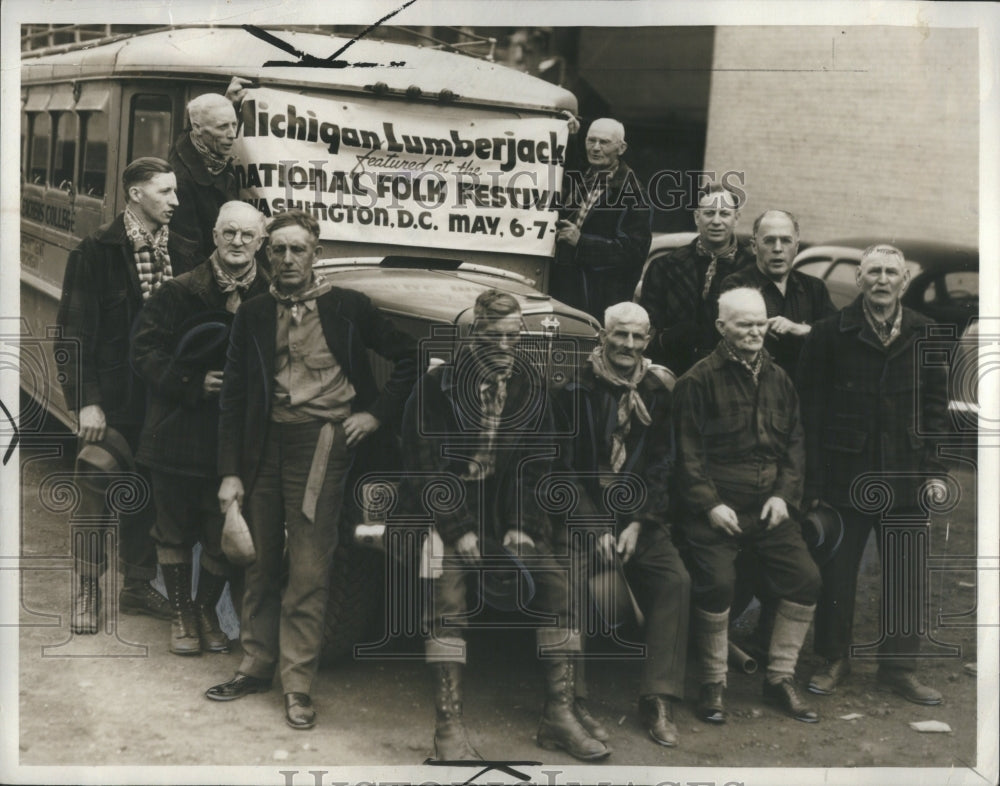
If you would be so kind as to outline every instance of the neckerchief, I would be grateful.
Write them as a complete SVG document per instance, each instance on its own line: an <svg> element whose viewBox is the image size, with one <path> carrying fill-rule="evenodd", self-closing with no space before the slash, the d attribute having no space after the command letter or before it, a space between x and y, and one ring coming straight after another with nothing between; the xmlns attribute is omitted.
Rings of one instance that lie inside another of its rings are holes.
<svg viewBox="0 0 1000 786"><path fill-rule="evenodd" d="M190 136L191 142L201 158L203 163L211 175L218 175L223 171L231 159L230 157L221 155L213 151L204 144L192 130Z"/></svg>
<svg viewBox="0 0 1000 786"><path fill-rule="evenodd" d="M144 301L167 280L173 278L168 249L169 230L167 225L161 226L155 234L151 234L139 218L127 205L123 215L126 234L131 244L142 296Z"/></svg>
<svg viewBox="0 0 1000 786"><path fill-rule="evenodd" d="M588 191L578 211L574 222L578 229L580 228L606 188L608 183L612 179L618 168L617 163L614 168L607 170L590 170L586 173L584 181Z"/></svg>
<svg viewBox="0 0 1000 786"><path fill-rule="evenodd" d="M763 364L764 354L763 349L757 354L752 362L746 361L727 340L723 339L722 343L729 357L744 367L751 375L754 385L757 385L760 372Z"/></svg>
<svg viewBox="0 0 1000 786"><path fill-rule="evenodd" d="M293 293L288 294L278 291L276 280L271 282L269 290L278 303L289 309L292 321L296 325L300 324L301 312L300 304L314 300L331 289L333 284L320 275L315 275L309 285Z"/></svg>
<svg viewBox="0 0 1000 786"><path fill-rule="evenodd" d="M731 261L734 259L738 248L735 236L733 236L729 244L721 250L716 252L710 251L704 244L701 237L697 238L696 245L697 253L702 256L709 256L711 260L706 271L705 280L702 295L703 300L708 298L711 286L717 271L717 263L719 259Z"/></svg>
<svg viewBox="0 0 1000 786"><path fill-rule="evenodd" d="M866 300L862 298L863 311L867 321L884 347L888 347L900 334L901 330L902 308L897 300L894 314L885 320L881 320L876 316Z"/></svg>
<svg viewBox="0 0 1000 786"><path fill-rule="evenodd" d="M254 281L257 273L256 263L252 258L242 271L235 274L225 269L220 261L217 249L209 259L212 271L216 282L222 292L228 295L226 303L226 310L231 313L235 313L247 291Z"/></svg>
<svg viewBox="0 0 1000 786"><path fill-rule="evenodd" d="M637 385L642 381L651 363L650 359L642 358L628 378L623 376L607 364L602 345L592 351L589 359L595 375L617 389L625 388L619 399L617 409L617 425L612 434L610 465L614 472L620 471L626 460L625 441L631 429L631 417L634 413L641 424L647 426L651 424L651 417L637 389Z"/></svg>

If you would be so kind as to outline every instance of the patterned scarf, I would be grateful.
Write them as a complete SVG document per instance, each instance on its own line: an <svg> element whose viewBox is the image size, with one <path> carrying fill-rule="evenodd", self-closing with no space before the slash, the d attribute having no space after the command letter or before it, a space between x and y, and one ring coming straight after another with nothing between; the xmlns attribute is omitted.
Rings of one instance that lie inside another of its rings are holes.
<svg viewBox="0 0 1000 786"><path fill-rule="evenodd" d="M651 425L651 417L637 389L638 385L645 376L651 364L650 359L642 358L629 377L624 377L609 365L604 355L603 345L594 349L589 357L595 375L617 389L624 388L617 407L617 425L612 435L610 463L612 471L619 472L626 461L625 441L631 429L631 420L633 413L642 425Z"/></svg>
<svg viewBox="0 0 1000 786"><path fill-rule="evenodd" d="M612 170L588 170L585 176L585 184L587 188L587 194L577 213L574 223L578 229L580 228L606 188L608 183L618 169L617 164Z"/></svg>
<svg viewBox="0 0 1000 786"><path fill-rule="evenodd" d="M862 302L865 318L884 347L888 347L900 334L901 329L902 309L897 301L894 314L885 320L879 319L870 307L867 300L863 298Z"/></svg>
<svg viewBox="0 0 1000 786"><path fill-rule="evenodd" d="M256 264L253 259L239 272L234 274L224 268L219 258L218 251L215 251L209 259L215 280L221 291L228 295L226 303L226 310L231 313L235 313L247 291L256 278L257 270Z"/></svg>
<svg viewBox="0 0 1000 786"><path fill-rule="evenodd" d="M705 281L702 294L703 301L708 298L711 287L717 271L717 264L719 259L730 261L734 260L738 248L735 235L726 247L716 252L709 250L704 244L700 236L697 240L696 245L697 253L701 256L706 256L712 258L706 272Z"/></svg>
<svg viewBox="0 0 1000 786"><path fill-rule="evenodd" d="M753 361L748 363L729 341L722 339L722 343L730 359L734 360L744 367L751 376L755 387L758 383L759 375L763 364L764 354L763 350L757 353Z"/></svg>
<svg viewBox="0 0 1000 786"><path fill-rule="evenodd" d="M126 234L132 246L143 301L147 300L151 294L159 288L163 282L172 278L172 270L168 250L169 230L167 225L160 227L154 235L150 233L140 219L127 205L123 213Z"/></svg>
<svg viewBox="0 0 1000 786"><path fill-rule="evenodd" d="M229 156L222 156L208 148L192 130L190 137L192 143L195 149L199 154L207 170L214 176L220 174L226 167L231 159Z"/></svg>
<svg viewBox="0 0 1000 786"><path fill-rule="evenodd" d="M292 321L296 325L300 324L301 316L300 304L314 300L332 288L333 284L320 275L316 274L310 283L296 292L287 294L279 291L274 280L271 284L269 290L278 303L289 309Z"/></svg>

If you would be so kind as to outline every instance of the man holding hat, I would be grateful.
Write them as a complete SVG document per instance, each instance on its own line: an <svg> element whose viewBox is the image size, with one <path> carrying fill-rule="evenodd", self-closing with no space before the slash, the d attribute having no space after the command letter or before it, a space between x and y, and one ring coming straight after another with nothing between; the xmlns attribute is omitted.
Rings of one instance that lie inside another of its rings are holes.
<svg viewBox="0 0 1000 786"><path fill-rule="evenodd" d="M831 695L850 672L850 654L858 573L868 537L873 530L878 546L882 549L882 513L927 521L920 503L925 494L942 501L949 495L943 480L947 473L931 435L948 431L947 376L940 365L919 363L918 340L925 335L931 320L903 306L900 301L911 277L901 250L883 243L864 250L856 275L860 295L839 313L815 324L803 347L799 370L803 418L806 430L807 462L805 500L827 502L838 510L844 521L844 542L822 570L823 583L816 614L815 649L827 662L810 680L809 691L821 695ZM933 706L942 703L942 693L920 682L916 673L919 645L918 631L889 615L883 622L884 635L879 651L877 681L913 703ZM890 499L890 510L875 513L858 510L857 479L871 472Z"/></svg>
<svg viewBox="0 0 1000 786"><path fill-rule="evenodd" d="M67 407L78 412L78 435L84 444L103 442L112 430L117 431L133 453L137 449L145 408L145 390L141 379L132 371L128 361L130 332L141 306L167 279L192 267L195 247L191 241L167 228L177 204L175 175L166 161L146 157L131 162L123 172L126 210L81 243L68 257L57 321L62 336L54 346ZM148 582L156 576L156 561L150 533L153 506L149 504L135 514L121 514L117 547L124 566L124 585L118 598L121 611L170 619L168 602ZM72 618L72 628L78 633L98 631L101 608L98 579L105 569L106 556L101 547L83 560Z"/></svg>
<svg viewBox="0 0 1000 786"><path fill-rule="evenodd" d="M580 501L574 514L596 518L614 516L614 531L602 534L597 544L605 563L614 559L615 551L624 564L624 573L635 588L645 619L646 654L640 682L639 715L650 737L659 744L670 747L677 745L678 735L674 719L674 704L683 700L690 599L690 578L672 541L668 518L669 492L675 452L670 407L674 378L662 366L653 366L643 355L651 337L648 312L636 303L621 302L605 310L605 327L599 333L599 344L581 370L580 379L567 385L556 396L557 429L570 437L560 453L565 468L578 474L576 484ZM608 509L607 490L616 479L629 476L642 487L642 506L627 513ZM607 734L585 708L586 688L582 660L577 668L576 703L578 714L596 736ZM627 594L628 589L622 585L616 591Z"/></svg>
<svg viewBox="0 0 1000 786"><path fill-rule="evenodd" d="M778 599L763 691L764 698L797 720L812 723L819 719L800 694L793 673L812 619L819 590L819 572L808 551L794 510L801 500L805 458L804 437L799 418L798 398L792 382L763 348L768 319L764 300L756 289L736 288L720 295L717 328L722 337L714 351L679 379L674 390L674 419L678 448L676 487L683 511L680 520L692 586L695 642L702 670L698 714L705 723L725 722L723 698L727 677L729 611L734 597L736 555L741 549L755 552L769 596Z"/></svg>
<svg viewBox="0 0 1000 786"><path fill-rule="evenodd" d="M280 213L268 224L268 257L274 275L268 293L245 302L236 312L220 392L218 472L223 477L217 494L221 511L241 504L258 557L246 570L240 634L243 656L235 677L206 690L207 699L225 702L270 689L276 670L281 677L287 725L295 729L310 729L316 724L310 689L318 668L332 559L338 540L341 508L354 499L354 479L398 446L391 436L417 375L415 345L361 293L336 287L312 269L321 252L318 221L307 212L294 209ZM369 357L370 349L393 364L389 380L379 389ZM283 576L283 552L288 548L287 582Z"/></svg>
<svg viewBox="0 0 1000 786"><path fill-rule="evenodd" d="M216 249L208 259L193 270L165 283L151 298L140 313L132 342L131 362L149 389L149 405L136 458L151 468L157 515L153 535L173 614L169 651L180 655L228 651L229 641L221 630L215 608L231 571L220 545L223 519L218 503L217 445L219 412L218 400L232 316L243 301L267 292L269 281L254 259L266 236L264 216L246 202L232 201L222 205L213 231ZM191 549L200 540L202 547L197 595L193 603L191 597L192 570Z"/></svg>
<svg viewBox="0 0 1000 786"><path fill-rule="evenodd" d="M516 351L523 328L520 303L513 295L493 289L479 294L472 309L472 332L455 353L453 361L430 368L407 401L403 425L403 453L408 475L401 496L412 504L423 500L434 525L426 544L421 576L431 580L424 611L428 635L424 647L434 686L436 717L434 747L437 760L481 759L469 741L463 720L462 673L467 658L463 630L467 617L466 578L486 580L493 565L510 565L509 553L519 557L530 573L534 588L530 604L524 596L519 608L549 618L536 629L536 641L546 669L546 697L536 742L547 749L562 749L582 760L606 758L611 749L591 735L574 714L574 670L581 637L571 628L568 573L552 556L551 525L535 491L551 464L551 414L542 375ZM454 503L434 504L442 495L428 494L427 478L455 480Z"/></svg>

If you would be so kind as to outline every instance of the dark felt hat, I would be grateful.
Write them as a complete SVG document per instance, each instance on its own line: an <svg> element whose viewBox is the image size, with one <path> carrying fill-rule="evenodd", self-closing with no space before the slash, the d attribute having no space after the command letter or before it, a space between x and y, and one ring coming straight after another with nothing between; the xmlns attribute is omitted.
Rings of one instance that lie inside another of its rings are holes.
<svg viewBox="0 0 1000 786"><path fill-rule="evenodd" d="M644 623L644 616L625 576L621 559L616 555L610 560L602 560L597 569L593 572L588 581L589 592L591 600L604 621L613 629L633 619L641 627Z"/></svg>
<svg viewBox="0 0 1000 786"><path fill-rule="evenodd" d="M820 501L817 506L810 510L800 518L803 537L816 563L821 566L830 560L839 547L844 535L844 527L842 519L838 511L832 506Z"/></svg>
<svg viewBox="0 0 1000 786"><path fill-rule="evenodd" d="M221 368L224 364L230 329L233 315L225 311L209 311L185 321L180 327L181 337L174 352L174 360L178 363L209 368Z"/></svg>
<svg viewBox="0 0 1000 786"><path fill-rule="evenodd" d="M525 609L534 597L536 590L535 583L529 569L521 557L529 557L537 553L534 548L525 543L518 544L519 554L506 547L495 543L488 539L484 545L483 559L487 569L483 571L481 584L482 600L492 608L502 611L511 612Z"/></svg>

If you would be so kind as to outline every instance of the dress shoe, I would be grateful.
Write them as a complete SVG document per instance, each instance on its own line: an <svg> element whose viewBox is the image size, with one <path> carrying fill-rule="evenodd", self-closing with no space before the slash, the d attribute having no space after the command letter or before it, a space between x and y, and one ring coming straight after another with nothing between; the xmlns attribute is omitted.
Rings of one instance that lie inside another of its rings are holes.
<svg viewBox="0 0 1000 786"><path fill-rule="evenodd" d="M931 706L941 704L943 699L942 694L936 690L920 683L913 671L894 669L880 669L877 673L877 682L888 687L894 692L911 702L918 704Z"/></svg>
<svg viewBox="0 0 1000 786"><path fill-rule="evenodd" d="M830 695L834 693L837 687L851 672L850 661L846 657L827 661L824 666L813 675L808 684L809 692L819 695Z"/></svg>
<svg viewBox="0 0 1000 786"><path fill-rule="evenodd" d="M133 615L141 614L168 621L173 620L173 611L167 598L162 595L152 587L148 581L142 580L126 579L118 598L119 610L123 613Z"/></svg>
<svg viewBox="0 0 1000 786"><path fill-rule="evenodd" d="M707 723L720 724L725 723L726 719L723 702L724 686L722 682L708 683L701 686L697 710L698 718Z"/></svg>
<svg viewBox="0 0 1000 786"><path fill-rule="evenodd" d="M609 734L605 728L589 711L585 699L577 697L574 703L574 711L581 724L588 732L592 737L602 742L607 742L609 739Z"/></svg>
<svg viewBox="0 0 1000 786"><path fill-rule="evenodd" d="M778 682L773 684L765 680L763 687L763 695L766 702L777 706L790 716L797 720L808 723L815 723L819 721L817 713L804 702L798 691L793 678L787 677Z"/></svg>
<svg viewBox="0 0 1000 786"><path fill-rule="evenodd" d="M311 698L307 694L296 692L284 694L286 720L287 724L294 729L305 730L313 728L315 724L315 712L312 706Z"/></svg>
<svg viewBox="0 0 1000 786"><path fill-rule="evenodd" d="M673 701L670 696L660 695L648 695L640 698L639 703L639 716L650 737L658 744L668 747L676 747L678 740L678 731L673 719Z"/></svg>
<svg viewBox="0 0 1000 786"><path fill-rule="evenodd" d="M231 701L255 693L265 692L271 689L271 680L254 677L240 673L237 673L231 680L211 687L207 690L205 695L209 699L217 701Z"/></svg>

